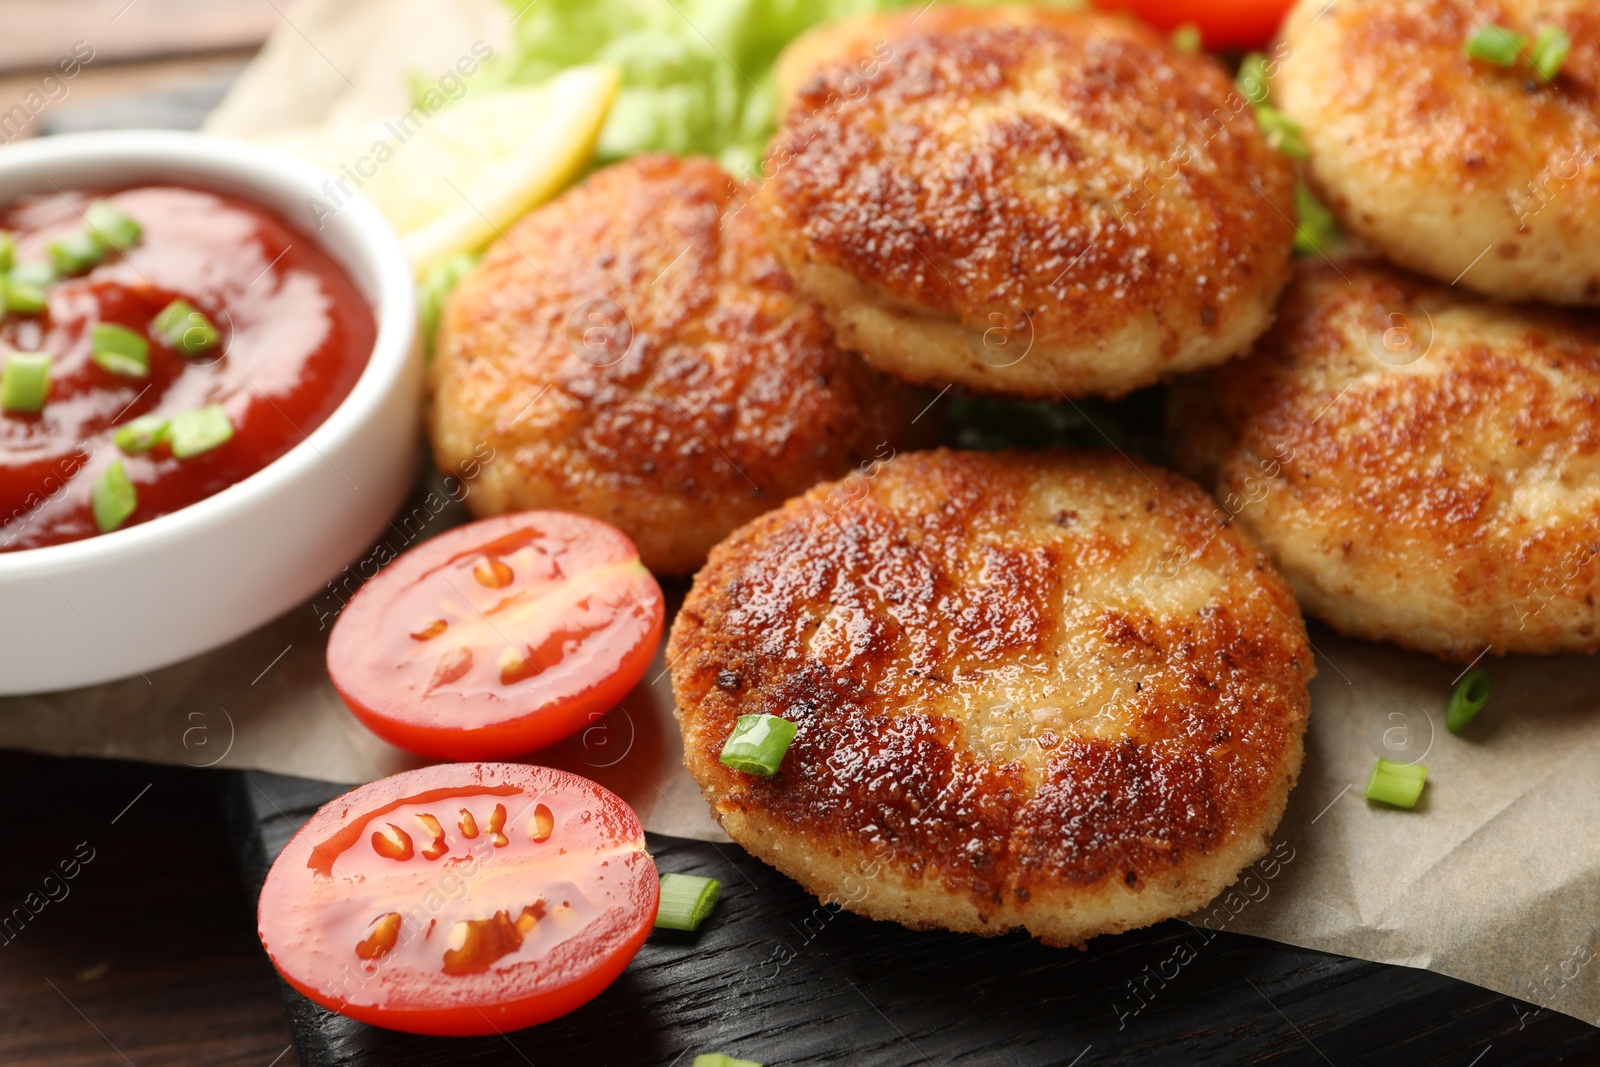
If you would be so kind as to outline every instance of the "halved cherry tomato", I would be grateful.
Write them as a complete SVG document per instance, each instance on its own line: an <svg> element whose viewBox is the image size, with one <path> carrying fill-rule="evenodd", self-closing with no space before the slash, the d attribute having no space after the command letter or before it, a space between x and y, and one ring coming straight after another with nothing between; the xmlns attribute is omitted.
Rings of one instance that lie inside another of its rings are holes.
<svg viewBox="0 0 1600 1067"><path fill-rule="evenodd" d="M660 882L635 813L618 797L591 781L560 770L516 764L433 765L361 786L322 807L292 838L269 870L258 904L259 935L274 965L288 983L319 1005L377 1027L438 1036L490 1034L530 1026L568 1013L599 994L623 971L653 928Z"/></svg>
<svg viewBox="0 0 1600 1067"><path fill-rule="evenodd" d="M447 532L402 555L374 576L343 609L330 637L326 660L334 686L357 717L375 734L413 753L448 759L507 758L545 746L586 727L617 704L640 680L659 644L665 614L661 591L626 535L599 520L563 512L532 511L475 522Z"/></svg>
<svg viewBox="0 0 1600 1067"><path fill-rule="evenodd" d="M1261 48L1276 36L1295 0L1095 0L1096 6L1107 9L1131 11L1158 28L1170 31L1191 23L1200 29L1203 43L1208 50Z"/></svg>

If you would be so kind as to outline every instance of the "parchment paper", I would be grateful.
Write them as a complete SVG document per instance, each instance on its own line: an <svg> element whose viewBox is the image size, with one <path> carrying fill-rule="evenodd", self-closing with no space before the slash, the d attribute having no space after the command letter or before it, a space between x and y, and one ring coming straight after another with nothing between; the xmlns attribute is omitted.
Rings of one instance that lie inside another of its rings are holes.
<svg viewBox="0 0 1600 1067"><path fill-rule="evenodd" d="M0 699L0 746L61 755L84 755L206 767L245 768L355 784L427 763L379 740L352 718L329 681L325 664L326 636L357 581L338 576L327 592L259 630L206 655L126 680L69 692ZM565 741L539 753L539 761L595 779L628 801L651 831L678 836L726 842L682 764L682 750L662 651L658 653L640 685L620 706ZM471 518L419 454L420 485L384 538L388 551L375 548L351 564L349 574L360 576L365 561L386 559ZM668 611L675 611L683 589L668 586Z"/></svg>
<svg viewBox="0 0 1600 1067"><path fill-rule="evenodd" d="M1227 929L1330 952L1450 974L1519 998L1518 1016L1552 1009L1600 1024L1600 943L1600 661L1580 658L1489 660L1495 691L1489 707L1460 737L1444 731L1442 709L1461 668L1379 646L1342 640L1313 625L1318 656L1307 764L1269 856L1190 922L1198 929L1192 946L1152 965L1163 981L1171 981L1213 930ZM374 739L347 714L325 678L323 621L338 600L325 597L210 655L130 681L63 694L0 700L0 746L55 753L259 769L355 783L414 765L414 759ZM285 23L207 125L214 132L254 136L332 117L355 125L405 109L404 75L442 69L482 38L501 48L508 16L495 0L306 0L289 8ZM659 661L622 707L539 759L593 777L629 800L654 832L724 841L683 768L665 666ZM1426 762L1431 771L1422 803L1410 813L1368 803L1361 794L1376 756ZM429 536L460 520L463 509L454 503L426 521ZM1140 1000L1130 991L1117 1010L1138 1013Z"/></svg>

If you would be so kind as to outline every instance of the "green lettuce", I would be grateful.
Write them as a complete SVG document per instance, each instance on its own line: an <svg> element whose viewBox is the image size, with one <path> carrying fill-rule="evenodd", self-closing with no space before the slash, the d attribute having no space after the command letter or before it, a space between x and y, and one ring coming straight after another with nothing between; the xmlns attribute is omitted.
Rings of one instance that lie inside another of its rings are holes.
<svg viewBox="0 0 1600 1067"><path fill-rule="evenodd" d="M617 63L623 71L623 87L599 141L597 163L606 163L644 151L711 155L736 174L751 174L773 130L775 102L772 68L779 53L791 40L814 25L853 14L888 10L927 0L532 0L505 0L513 13L514 44L509 55L502 57L495 77L503 84L535 83L570 65L606 60Z"/></svg>

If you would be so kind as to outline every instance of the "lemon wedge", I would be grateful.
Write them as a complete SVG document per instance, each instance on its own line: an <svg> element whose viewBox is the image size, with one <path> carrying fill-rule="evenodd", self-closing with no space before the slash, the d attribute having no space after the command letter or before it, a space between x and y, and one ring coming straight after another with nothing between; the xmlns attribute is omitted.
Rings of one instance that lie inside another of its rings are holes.
<svg viewBox="0 0 1600 1067"><path fill-rule="evenodd" d="M353 129L335 130L321 127L281 132L263 140L278 148L320 164L336 176L325 210L336 210L341 197L358 188L397 227L415 274L420 278L451 256L479 251L519 217L563 190L589 160L619 87L620 70L604 63L569 68L537 85L502 89L469 96L430 115L420 108L400 117Z"/></svg>

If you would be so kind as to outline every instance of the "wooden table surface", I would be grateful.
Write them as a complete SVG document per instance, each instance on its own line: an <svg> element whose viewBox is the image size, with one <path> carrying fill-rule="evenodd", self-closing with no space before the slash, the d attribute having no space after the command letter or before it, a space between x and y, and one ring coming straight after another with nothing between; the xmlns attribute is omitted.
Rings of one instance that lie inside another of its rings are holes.
<svg viewBox="0 0 1600 1067"><path fill-rule="evenodd" d="M283 1067L296 1061L275 975L258 945L249 898L240 881L217 795L224 778L218 773L111 761L66 760L0 752L0 987L0 1063L12 1067L99 1067L107 1065L190 1067Z"/></svg>

